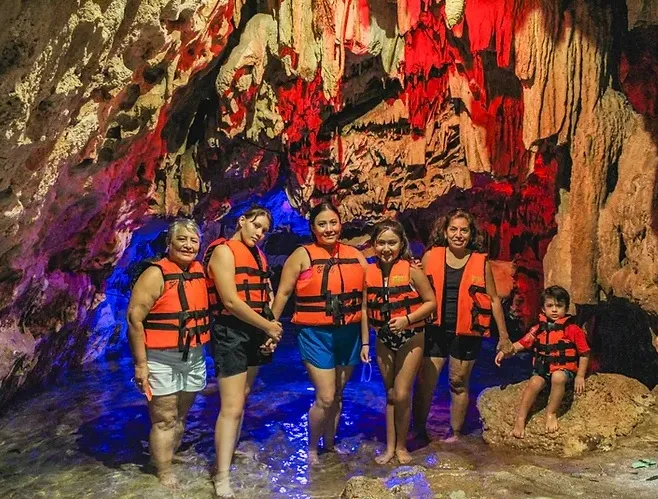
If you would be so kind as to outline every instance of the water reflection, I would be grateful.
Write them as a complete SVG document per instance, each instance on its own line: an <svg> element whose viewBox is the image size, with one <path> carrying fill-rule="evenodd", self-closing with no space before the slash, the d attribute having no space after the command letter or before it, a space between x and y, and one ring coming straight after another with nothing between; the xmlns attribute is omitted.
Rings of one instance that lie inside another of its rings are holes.
<svg viewBox="0 0 658 499"><path fill-rule="evenodd" d="M92 363L84 371L72 372L55 386L19 403L0 420L0 497L137 497L171 497L150 473L148 462L148 415L143 397L131 384L132 366L130 359ZM344 392L344 415L339 428L338 452L322 455L322 466L310 470L306 463L307 412L314 395L299 356L293 333L289 334L276 352L276 361L262 369L247 406L243 432L235 462L234 478L241 497L336 497L349 477L362 474L384 478L391 487L399 485L415 497L431 497L431 490L424 475L414 466L394 468L374 465L373 456L384 448L385 434L384 414L385 394L376 365L370 382L360 382L360 367ZM214 459L213 434L219 403L216 382L212 382L198 398L190 413L182 448L174 467L184 487L177 497L211 497L210 468ZM519 380L527 376L527 361L506 362L504 369L492 369L493 348L493 343L484 349L473 378L472 389L476 393L486 386ZM431 434L442 435L449 422L447 376L444 372L428 424ZM432 451L417 456L417 464L427 468L439 467L439 458ZM478 433L479 425L473 397L465 430Z"/></svg>

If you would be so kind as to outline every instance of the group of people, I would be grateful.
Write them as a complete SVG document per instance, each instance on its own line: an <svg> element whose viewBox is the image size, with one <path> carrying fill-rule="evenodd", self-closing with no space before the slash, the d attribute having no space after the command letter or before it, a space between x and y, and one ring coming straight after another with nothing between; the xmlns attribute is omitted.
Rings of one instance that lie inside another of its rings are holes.
<svg viewBox="0 0 658 499"><path fill-rule="evenodd" d="M549 382L551 389L546 428L553 432L557 427L556 413L567 383L574 379L577 392L583 390L588 350L584 335L567 314L569 294L559 286L544 290L542 321L517 343L510 342L490 265L480 246L481 238L472 214L456 208L437 221L431 235L430 248L419 262L412 258L404 229L398 221L387 219L375 224L370 238L375 260L370 264L359 250L341 242L341 220L337 208L324 201L310 211L311 244L297 248L285 262L276 294L272 288L267 258L258 247L273 224L269 210L255 205L238 218L236 233L229 239L219 238L210 244L201 262L197 261L201 241L199 227L191 220L175 221L167 233L167 255L147 268L134 284L128 312L129 333L137 387L147 395L151 420L150 453L161 483L172 488L178 484L172 470L173 455L181 441L185 420L197 392L206 386L203 344L211 342L221 402L215 430L216 468L213 480L218 497L232 497L229 471L240 433L246 401L260 366L269 363L284 332L280 319L287 302L294 295L293 322L301 355L316 396L309 412L308 463L318 464L320 439L324 452L334 452L336 432L341 414L343 392L356 364L370 361L372 345L385 387L387 450L375 459L381 465L395 458L402 464L412 461L406 443L413 412L414 430L426 438L425 428L439 374L448 360L451 401L449 442L460 438L469 401L469 380L476 358L494 320L499 334L497 363L523 349L535 350L535 372L524 393L513 434L523 439L526 419L537 394ZM374 330L375 345L370 344L370 330Z"/></svg>

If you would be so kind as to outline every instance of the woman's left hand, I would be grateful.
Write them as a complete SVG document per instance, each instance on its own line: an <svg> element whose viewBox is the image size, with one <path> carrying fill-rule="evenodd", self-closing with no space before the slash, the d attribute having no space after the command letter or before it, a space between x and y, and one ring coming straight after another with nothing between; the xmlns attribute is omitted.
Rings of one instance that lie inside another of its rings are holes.
<svg viewBox="0 0 658 499"><path fill-rule="evenodd" d="M392 332L398 334L405 330L409 325L409 323L406 317L397 317L389 321L389 327Z"/></svg>
<svg viewBox="0 0 658 499"><path fill-rule="evenodd" d="M500 339L497 345L497 346L496 350L504 353L506 356L514 353L514 349L512 341L509 339Z"/></svg>
<svg viewBox="0 0 658 499"><path fill-rule="evenodd" d="M261 352L265 355L272 355L278 344L278 343L271 338L267 338L267 340L260 347Z"/></svg>

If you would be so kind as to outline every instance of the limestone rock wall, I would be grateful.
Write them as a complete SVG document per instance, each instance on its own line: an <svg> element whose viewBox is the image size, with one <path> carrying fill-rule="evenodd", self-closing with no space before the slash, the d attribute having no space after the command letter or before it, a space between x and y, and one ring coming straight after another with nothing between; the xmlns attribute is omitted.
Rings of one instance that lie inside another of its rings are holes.
<svg viewBox="0 0 658 499"><path fill-rule="evenodd" d="M88 358L89 312L103 302L103 282L130 243L132 231L153 216L191 215L203 222L222 218L235 203L283 184L291 205L304 214L321 197L330 197L339 205L346 221L358 226L384 216L399 216L422 243L436 217L456 204L470 207L482 219L491 256L512 263L509 313L526 326L537 311L538 290L545 281L568 286L577 304L592 304L614 294L638 303L648 312L656 312L656 109L655 2L551 1L319 0L85 0L38 3L6 0L0 25L0 226L0 374L3 395L11 394L28 379L39 381L55 367Z"/></svg>

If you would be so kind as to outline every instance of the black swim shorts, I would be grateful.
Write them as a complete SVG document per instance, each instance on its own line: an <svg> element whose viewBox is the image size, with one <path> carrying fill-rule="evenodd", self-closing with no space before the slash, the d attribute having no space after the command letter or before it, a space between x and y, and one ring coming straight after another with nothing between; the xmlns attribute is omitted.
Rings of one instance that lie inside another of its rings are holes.
<svg viewBox="0 0 658 499"><path fill-rule="evenodd" d="M272 354L263 354L260 349L268 337L263 331L232 316L224 316L214 321L212 329L212 349L217 377L227 377L246 372L249 367L259 366L270 363L272 359Z"/></svg>
<svg viewBox="0 0 658 499"><path fill-rule="evenodd" d="M424 356L429 357L446 358L449 356L458 360L469 361L476 359L481 349L482 343L482 337L470 336L456 335L454 331L449 331L439 326L429 325L425 327L425 341Z"/></svg>

